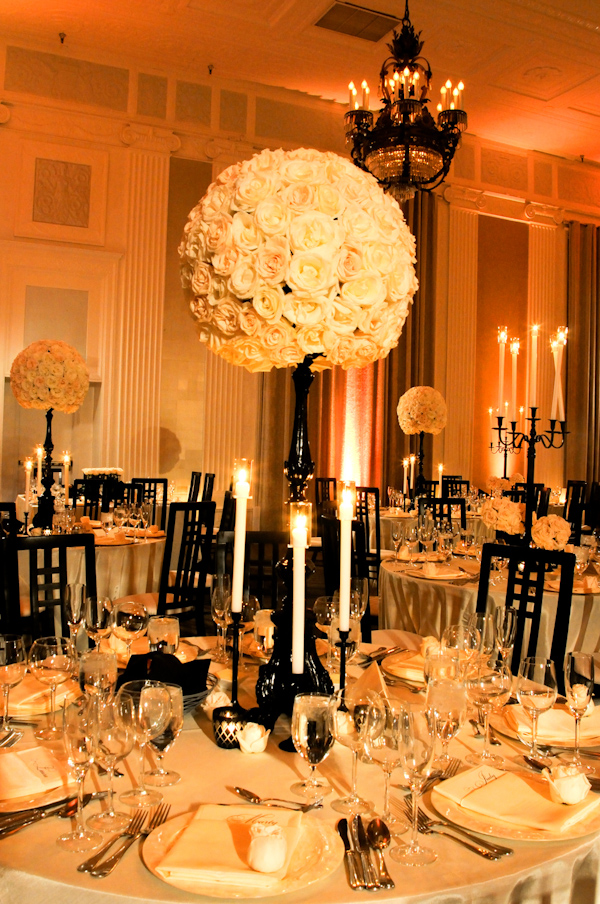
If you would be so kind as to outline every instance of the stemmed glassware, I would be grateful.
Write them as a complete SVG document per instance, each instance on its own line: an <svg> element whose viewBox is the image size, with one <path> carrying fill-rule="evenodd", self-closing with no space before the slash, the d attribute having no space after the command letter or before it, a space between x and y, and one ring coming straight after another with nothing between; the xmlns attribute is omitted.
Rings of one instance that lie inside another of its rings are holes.
<svg viewBox="0 0 600 904"><path fill-rule="evenodd" d="M426 709L410 706L403 706L399 714L400 760L400 766L411 790L412 812L412 831L409 843L392 849L390 855L393 860L412 866L423 866L434 862L438 855L430 848L420 845L418 829L418 801L425 782L431 771L435 742L435 731L430 712Z"/></svg>
<svg viewBox="0 0 600 904"><path fill-rule="evenodd" d="M331 806L338 812L355 814L368 812L372 808L372 803L364 800L357 794L357 769L359 753L364 749L367 732L375 737L383 728L385 718L383 714L379 721L369 716L369 709L373 701L373 692L362 693L355 686L342 689L332 696L330 701L333 735L338 742L352 751L352 783L351 792L347 797L334 801Z"/></svg>
<svg viewBox="0 0 600 904"><path fill-rule="evenodd" d="M591 654L577 651L567 653L564 666L565 692L567 704L575 719L574 754L568 758L569 764L577 767L579 771L594 771L582 763L580 756L580 721L591 701L594 685L594 659Z"/></svg>
<svg viewBox="0 0 600 904"><path fill-rule="evenodd" d="M435 543L437 538L437 533L434 522L430 519L425 519L423 523L418 529L418 538L424 550L425 560L431 560Z"/></svg>
<svg viewBox="0 0 600 904"><path fill-rule="evenodd" d="M529 756L549 764L550 761L541 754L537 746L537 734L538 720L540 713L550 710L554 706L557 696L557 682L554 664L552 660L539 657L527 657L521 662L517 683L517 697L521 705L532 721L532 742Z"/></svg>
<svg viewBox="0 0 600 904"><path fill-rule="evenodd" d="M95 645L95 649L100 651L100 642L105 637L109 637L111 630L112 603L107 596L88 596L85 602L83 621L85 632L90 639Z"/></svg>
<svg viewBox="0 0 600 904"><path fill-rule="evenodd" d="M161 787L176 784L180 779L180 775L172 770L165 770L163 766L163 758L176 741L183 727L183 696L182 689L179 685L171 684L165 684L170 696L171 708L171 713L169 721L162 733L149 739L148 743L157 760L157 768L144 773L145 784Z"/></svg>
<svg viewBox="0 0 600 904"><path fill-rule="evenodd" d="M351 578L350 587L351 596L350 603L350 615L356 618L360 621L365 614L369 600L369 582L368 578L356 577ZM339 605L339 593L338 595L338 607Z"/></svg>
<svg viewBox="0 0 600 904"><path fill-rule="evenodd" d="M98 703L105 703L115 694L118 673L116 653L91 651L82 654L79 660L79 683L82 691Z"/></svg>
<svg viewBox="0 0 600 904"><path fill-rule="evenodd" d="M150 652L161 652L167 654L174 655L179 647L180 635L180 623L178 617L160 616L151 616L148 620L147 630Z"/></svg>
<svg viewBox="0 0 600 904"><path fill-rule="evenodd" d="M63 727L62 734L67 754L68 763L76 778L78 785L78 798L75 830L60 836L57 840L57 845L74 852L84 852L98 847L102 841L102 835L97 832L86 830L83 820L83 793L85 777L94 759L94 745L95 721L89 699L83 696L63 709Z"/></svg>
<svg viewBox="0 0 600 904"><path fill-rule="evenodd" d="M399 521L392 521L391 526L391 536L395 552L395 560L398 561L399 552L404 539L404 525Z"/></svg>
<svg viewBox="0 0 600 904"><path fill-rule="evenodd" d="M442 753L435 759L434 764L437 768L444 770L450 765L450 757L448 751L449 742L456 736L465 723L467 716L467 699L465 683L458 677L458 671L451 671L444 675L438 669L428 681L426 697L427 705L432 715L436 735L442 746Z"/></svg>
<svg viewBox="0 0 600 904"><path fill-rule="evenodd" d="M497 648L503 661L507 663L514 646L517 624L517 618L518 614L517 609L507 606L498 606L495 611L494 616Z"/></svg>
<svg viewBox="0 0 600 904"><path fill-rule="evenodd" d="M339 609L339 601L331 596L321 596L316 599L313 607L313 611L318 625L324 628L326 632L328 644L326 664L326 669L331 670L334 668L331 638L331 625L334 618L338 615Z"/></svg>
<svg viewBox="0 0 600 904"><path fill-rule="evenodd" d="M488 613L474 612L469 618L466 626L478 633L478 651L479 657L483 660L487 659L495 653L497 644L496 639L496 631L494 615Z"/></svg>
<svg viewBox="0 0 600 904"><path fill-rule="evenodd" d="M76 653L76 641L79 630L84 618L84 609L85 585L78 583L72 583L67 585L64 601L64 609L69 629L70 637L73 647Z"/></svg>
<svg viewBox="0 0 600 904"><path fill-rule="evenodd" d="M142 520L142 514L140 506L136 504L131 504L129 508L129 515L128 519L129 525L133 528L134 538L134 543L138 543L138 529Z"/></svg>
<svg viewBox="0 0 600 904"><path fill-rule="evenodd" d="M114 775L118 762L125 758L132 750L134 741L134 734L132 729L133 715L126 712L134 707L133 697L125 696L118 703L114 699L103 702L96 708L93 738L93 746L94 760L105 768L108 776L108 788L107 809L101 813L93 816L88 821L88 826L105 831L116 831L124 828L130 823L130 817L125 813L114 811Z"/></svg>
<svg viewBox="0 0 600 904"><path fill-rule="evenodd" d="M129 512L128 508L125 504L121 504L114 507L113 514L113 518L116 528L120 530L125 525L128 520L129 516Z"/></svg>
<svg viewBox="0 0 600 904"><path fill-rule="evenodd" d="M401 760L401 720L402 708L398 703L374 694L368 709L368 719L375 722L375 733L367 730L365 734L365 752L370 759L381 767L384 775L384 795L382 819L394 834L401 834L409 828L408 822L402 818L398 818L390 813L389 794L390 781L393 770L399 767ZM377 729L383 717L383 726L377 734Z"/></svg>
<svg viewBox="0 0 600 904"><path fill-rule="evenodd" d="M482 752L478 754L470 754L465 757L466 761L473 765L499 766L504 761L502 757L492 753L490 749L490 736L489 719L492 709L500 707L509 700L512 683L512 675L502 661L491 658L484 661L480 659L472 663L467 671L466 678L467 695L469 699L477 708L478 712L483 719L484 733L484 746Z"/></svg>
<svg viewBox="0 0 600 904"><path fill-rule="evenodd" d="M18 635L6 634L0 636L0 684L3 694L3 717L0 731L10 731L10 723L8 711L10 689L17 686L24 679L27 669L27 660L23 637Z"/></svg>
<svg viewBox="0 0 600 904"><path fill-rule="evenodd" d="M135 600L121 600L113 606L111 616L111 627L113 635L127 644L127 660L131 655L131 645L133 641L143 636L147 630L148 616L146 609L143 604Z"/></svg>
<svg viewBox="0 0 600 904"><path fill-rule="evenodd" d="M456 651L459 660L460 670L463 674L471 661L478 655L479 643L479 637L478 633L475 629L462 625L451 625L446 628L442 634L441 645L442 650Z"/></svg>
<svg viewBox="0 0 600 904"><path fill-rule="evenodd" d="M414 567L415 562L419 547L419 540L418 529L415 527L408 527L405 532L405 536L404 540L408 549L410 566Z"/></svg>
<svg viewBox="0 0 600 904"><path fill-rule="evenodd" d="M119 796L122 802L133 807L155 806L163 799L159 792L147 790L144 783L144 769L146 746L151 739L160 736L167 728L171 715L171 696L167 687L161 682L146 680L125 682L117 694L117 702L119 706L119 716L131 729L140 750L140 763L139 786ZM131 697L132 706L121 706L125 697Z"/></svg>
<svg viewBox="0 0 600 904"><path fill-rule="evenodd" d="M332 730L332 717L329 694L301 693L295 697L292 715L291 734L295 749L308 763L310 771L308 779L295 783L291 787L292 792L306 796L310 800L316 800L331 792L331 786L326 782L315 777L315 769L327 756L334 741Z"/></svg>
<svg viewBox="0 0 600 904"><path fill-rule="evenodd" d="M32 674L44 685L50 688L50 708L49 723L47 727L34 732L34 736L39 740L52 741L62 737L62 727L57 726L55 713L56 705L56 687L68 680L72 673L74 664L74 651L70 639L56 636L49 636L38 639L33 643L29 653L29 668Z"/></svg>
<svg viewBox="0 0 600 904"><path fill-rule="evenodd" d="M256 596L245 591L242 602L241 619L239 625L238 645L239 655L239 666L240 670L247 670L244 662L243 639L245 634L252 630L255 616L260 608L260 604Z"/></svg>
<svg viewBox="0 0 600 904"><path fill-rule="evenodd" d="M211 603L211 613L218 629L216 650L213 656L215 662L227 663L228 659L226 648L226 635L227 627L231 622L231 579L229 574L214 574L212 580Z"/></svg>

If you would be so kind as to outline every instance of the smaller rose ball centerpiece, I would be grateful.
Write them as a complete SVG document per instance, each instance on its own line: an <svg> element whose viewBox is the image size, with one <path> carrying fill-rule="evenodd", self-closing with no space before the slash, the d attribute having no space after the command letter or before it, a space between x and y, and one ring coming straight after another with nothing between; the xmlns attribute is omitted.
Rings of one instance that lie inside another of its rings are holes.
<svg viewBox="0 0 600 904"><path fill-rule="evenodd" d="M447 423L447 407L444 399L440 392L431 386L416 386L410 388L400 397L397 408L398 421L401 429L407 435L420 434L419 453L419 471L416 483L416 496L424 491L423 463L424 459L423 442L425 432L436 436L444 429Z"/></svg>
<svg viewBox="0 0 600 904"><path fill-rule="evenodd" d="M549 515L541 517L537 519L534 513L534 522L532 526L531 537L533 542L537 547L548 550L564 550L569 541L571 533L571 525L567 520L557 515Z"/></svg>

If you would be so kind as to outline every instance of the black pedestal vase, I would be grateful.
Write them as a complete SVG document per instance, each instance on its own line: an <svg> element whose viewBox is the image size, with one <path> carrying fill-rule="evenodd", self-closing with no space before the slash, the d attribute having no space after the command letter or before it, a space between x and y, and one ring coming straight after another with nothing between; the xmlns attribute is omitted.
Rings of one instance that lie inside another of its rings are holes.
<svg viewBox="0 0 600 904"><path fill-rule="evenodd" d="M54 447L52 439L52 423L53 409L49 408L46 413L46 418L47 424L44 448L45 453L42 466L42 478L41 482L44 488L44 493L38 499L38 510L32 521L33 526L47 530L51 530L54 511L54 498L51 491L54 483L52 471L52 454Z"/></svg>

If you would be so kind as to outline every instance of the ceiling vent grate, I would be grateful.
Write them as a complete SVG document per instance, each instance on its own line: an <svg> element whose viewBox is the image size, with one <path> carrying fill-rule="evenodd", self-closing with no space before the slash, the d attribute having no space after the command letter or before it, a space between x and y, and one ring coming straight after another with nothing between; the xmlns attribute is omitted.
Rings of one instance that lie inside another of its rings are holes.
<svg viewBox="0 0 600 904"><path fill-rule="evenodd" d="M375 43L379 41L400 23L400 19L373 10L342 2L335 2L331 7L315 24L320 27L339 33L363 39Z"/></svg>

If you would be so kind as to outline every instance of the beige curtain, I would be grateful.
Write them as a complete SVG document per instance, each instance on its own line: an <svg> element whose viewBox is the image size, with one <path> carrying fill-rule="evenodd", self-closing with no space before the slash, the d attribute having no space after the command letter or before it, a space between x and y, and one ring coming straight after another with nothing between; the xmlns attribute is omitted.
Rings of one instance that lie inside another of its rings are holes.
<svg viewBox="0 0 600 904"><path fill-rule="evenodd" d="M600 317L598 308L600 303L599 244L599 228L590 224L570 223L568 229L568 276L567 319L569 330L567 350L566 411L568 435L565 443L566 473L568 479L585 479L589 483L600 478L600 374L599 365Z"/></svg>
<svg viewBox="0 0 600 904"><path fill-rule="evenodd" d="M401 486L402 458L418 448L418 437L410 438L401 433L397 420L396 409L400 395L413 385L431 385L433 378L434 320L434 247L436 208L436 196L419 192L404 210L408 224L416 239L419 288L398 344L386 359L364 368L355 368L345 371L338 367L316 374L309 395L309 439L312 458L315 462L315 476L341 476L348 472L359 484L379 487L384 495L388 485ZM285 519L287 488L283 469L290 447L294 400L291 370L274 370L263 377L257 492L257 500L261 507L261 529L280 529ZM425 441L426 463L431 463L431 437ZM314 490L309 488L308 498L314 502Z"/></svg>

